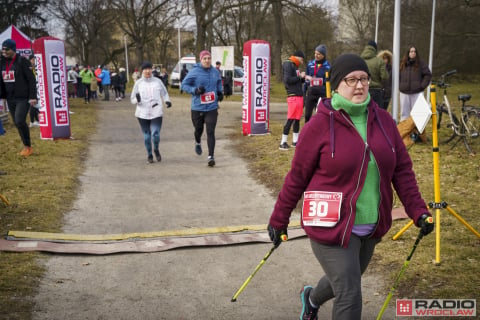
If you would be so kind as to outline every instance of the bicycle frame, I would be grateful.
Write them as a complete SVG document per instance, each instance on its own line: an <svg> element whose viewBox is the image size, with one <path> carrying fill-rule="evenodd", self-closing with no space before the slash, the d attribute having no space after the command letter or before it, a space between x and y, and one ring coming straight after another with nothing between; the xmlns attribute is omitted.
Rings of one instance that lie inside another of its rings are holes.
<svg viewBox="0 0 480 320"><path fill-rule="evenodd" d="M456 135L460 136L461 134L459 130L459 126L456 122L454 118L454 115L451 109L451 105L450 104L447 95L447 91L445 86L444 90L444 94L443 97L444 105L446 105L450 121L450 124L446 126L449 127L451 127L454 131Z"/></svg>
<svg viewBox="0 0 480 320"><path fill-rule="evenodd" d="M480 126L478 118L479 113L479 109L473 106L465 105L466 101L470 100L471 95L461 95L457 98L462 101L462 104L460 114L460 118L457 117L453 111L447 95L447 88L449 85L445 83L445 78L450 75L455 74L457 70L452 70L441 76L441 79L437 85L444 90L443 95L443 103L438 105L437 106L437 127L440 128L442 113L448 113L449 118L449 122L446 127L452 129L452 134L447 138L440 142L444 144L451 142L455 137L459 137L457 141L452 147L453 149L459 141L462 140L466 148L471 155L475 154L470 145L470 138L477 138L479 135Z"/></svg>

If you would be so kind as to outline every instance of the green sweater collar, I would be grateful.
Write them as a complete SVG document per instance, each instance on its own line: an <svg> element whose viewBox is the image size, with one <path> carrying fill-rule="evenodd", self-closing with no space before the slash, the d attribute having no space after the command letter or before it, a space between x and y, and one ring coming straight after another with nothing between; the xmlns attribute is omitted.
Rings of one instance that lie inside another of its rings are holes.
<svg viewBox="0 0 480 320"><path fill-rule="evenodd" d="M334 93L332 98L332 102L331 103L333 108L338 111L338 110L343 109L349 116L354 117L359 116L363 116L367 110L367 106L370 101L370 94L368 94L367 98L364 103L359 104L355 104L345 98L339 94L338 93Z"/></svg>

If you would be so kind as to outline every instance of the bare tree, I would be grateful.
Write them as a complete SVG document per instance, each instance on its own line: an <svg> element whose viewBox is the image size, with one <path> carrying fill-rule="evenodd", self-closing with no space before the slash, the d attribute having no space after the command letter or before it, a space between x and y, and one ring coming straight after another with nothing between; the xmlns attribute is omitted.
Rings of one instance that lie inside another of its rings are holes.
<svg viewBox="0 0 480 320"><path fill-rule="evenodd" d="M230 3L230 7L226 9L224 14L218 18L216 22L212 26L213 43L216 45L233 45L235 49L235 59L237 64L242 64L243 49L243 45L246 41L254 39L266 39L265 34L261 32L264 31L267 26L266 21L269 14L269 4L265 1L261 2L245 4L239 7L232 7L233 3Z"/></svg>
<svg viewBox="0 0 480 320"><path fill-rule="evenodd" d="M104 54L109 51L107 47L110 43L111 35L111 27L115 17L109 13L107 0L78 0L74 1L68 0L49 0L47 11L57 19L65 23L65 41L67 45L67 52L70 48L70 55L77 57L85 64L104 63L108 62L108 56Z"/></svg>
<svg viewBox="0 0 480 320"><path fill-rule="evenodd" d="M47 0L0 0L0 29L3 30L11 25L14 25L21 30L32 39L42 36L46 36L47 34L45 26L46 19L41 14L39 9L47 4Z"/></svg>
<svg viewBox="0 0 480 320"><path fill-rule="evenodd" d="M357 50L370 39L374 39L375 31L376 0L339 0L339 37L349 49Z"/></svg>
<svg viewBox="0 0 480 320"><path fill-rule="evenodd" d="M434 37L433 64L433 73L438 75L452 69L457 69L460 75L465 74L478 74L480 71L480 62L478 58L478 52L480 48L480 2L478 1L437 1L435 31ZM425 51L425 58L428 51Z"/></svg>
<svg viewBox="0 0 480 320"><path fill-rule="evenodd" d="M329 49L330 58L344 51L360 52L366 42L375 37L375 21L377 0L340 0L336 17L322 7L330 0L322 2L310 0L189 0L170 1L166 0L44 0L23 1L0 0L0 8L4 14L0 21L41 24L33 18L19 17L13 8L29 4L46 3L49 15L63 22L68 55L75 56L84 63L105 63L111 61L115 64L121 63L124 48L123 41L126 35L129 48L134 48L133 63L138 65L144 58L156 63L171 64L176 58L176 20L187 14L196 18L195 47L192 40L183 38L182 47L185 51L186 41L195 53L215 45L234 45L236 61L240 65L244 43L251 39L262 39L270 42L272 47L272 71L279 78L282 60L298 49L302 49L308 56L319 43L325 43ZM480 45L478 41L465 42L465 39L478 39L480 35L480 6L478 0L437 1L437 21L435 33L434 69L452 64L471 73L478 72L480 63L476 57ZM402 1L402 18L401 43L402 49L409 43L417 44L424 57L428 56L432 2L428 0ZM393 35L393 10L394 0L381 0L380 5L378 47L391 50ZM452 60L452 49L457 58ZM16 17L14 22L8 17ZM36 38L41 33L35 33Z"/></svg>
<svg viewBox="0 0 480 320"><path fill-rule="evenodd" d="M146 0L142 1L126 0L110 0L118 15L118 24L123 33L127 35L130 42L128 47L135 47L136 56L135 62L138 66L141 61L148 57L147 48L155 49L151 47L157 39L158 35L164 36L166 31L171 32L175 17L175 13L177 9L177 4L172 1L164 0Z"/></svg>
<svg viewBox="0 0 480 320"><path fill-rule="evenodd" d="M271 8L271 16L269 22L272 27L269 33L269 38L272 44L272 71L275 76L277 81L282 81L282 59L291 55L294 51L299 50L305 51L316 47L323 36L324 41L332 36L331 20L325 19L328 15L324 11L320 5L314 4L310 1L306 0L270 0ZM311 34L314 29L317 34Z"/></svg>
<svg viewBox="0 0 480 320"><path fill-rule="evenodd" d="M197 53L204 49L212 46L215 34L214 33L213 23L216 23L219 18L226 14L229 10L241 8L252 4L265 2L265 0L236 1L226 0L221 1L219 0L191 0L187 0L188 12L190 12L191 3L193 5L193 9L196 20L197 31L196 48Z"/></svg>

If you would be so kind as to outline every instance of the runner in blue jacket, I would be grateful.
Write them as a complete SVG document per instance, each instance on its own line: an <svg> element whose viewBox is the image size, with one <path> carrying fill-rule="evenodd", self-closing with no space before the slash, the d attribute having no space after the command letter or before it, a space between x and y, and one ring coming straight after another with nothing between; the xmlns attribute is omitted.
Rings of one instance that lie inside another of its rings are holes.
<svg viewBox="0 0 480 320"><path fill-rule="evenodd" d="M197 63L189 72L181 84L182 91L192 94L191 107L191 117L194 128L195 148L196 155L202 155L201 138L205 124L207 133L208 157L208 166L213 167L215 164L214 156L215 142L215 131L218 115L218 103L223 100L223 92L222 81L219 72L211 65L211 55L209 51L205 50L199 53L200 63Z"/></svg>
<svg viewBox="0 0 480 320"><path fill-rule="evenodd" d="M326 72L330 71L330 65L326 58L326 45L321 44L315 48L315 58L308 63L306 70L306 79L305 83L307 95L305 105L305 124L309 121L312 115L313 111L317 107L320 98L326 98Z"/></svg>

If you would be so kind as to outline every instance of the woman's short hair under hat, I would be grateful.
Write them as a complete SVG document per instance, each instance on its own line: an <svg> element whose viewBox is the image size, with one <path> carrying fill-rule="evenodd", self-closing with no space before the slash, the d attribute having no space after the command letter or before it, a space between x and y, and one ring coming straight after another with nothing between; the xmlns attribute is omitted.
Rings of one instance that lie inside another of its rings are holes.
<svg viewBox="0 0 480 320"><path fill-rule="evenodd" d="M343 54L336 58L333 63L331 67L331 74L330 81L332 90L336 90L341 82L345 77L345 76L354 71L364 71L370 76L369 70L367 65L364 59L359 56L355 54Z"/></svg>

